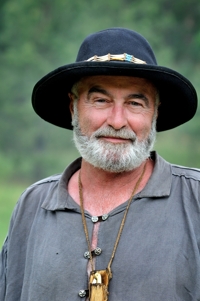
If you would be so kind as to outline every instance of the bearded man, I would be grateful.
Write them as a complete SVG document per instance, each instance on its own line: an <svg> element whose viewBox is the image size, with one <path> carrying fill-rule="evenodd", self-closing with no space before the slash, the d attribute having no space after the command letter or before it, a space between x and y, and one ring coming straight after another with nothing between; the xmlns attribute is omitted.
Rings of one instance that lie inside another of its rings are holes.
<svg viewBox="0 0 200 301"><path fill-rule="evenodd" d="M200 300L200 227L199 208L200 170L170 164L153 151L157 131L169 130L188 121L194 116L197 106L197 94L191 82L175 71L165 67L158 66L153 52L148 42L139 34L131 30L122 28L112 28L92 34L85 39L80 47L76 62L59 68L42 78L34 87L32 99L33 108L40 117L55 125L69 129L73 128L74 142L81 156L65 169L62 175L51 176L34 184L23 193L13 213L8 236L1 253L0 296L2 301L44 301L55 300L126 301Z"/></svg>

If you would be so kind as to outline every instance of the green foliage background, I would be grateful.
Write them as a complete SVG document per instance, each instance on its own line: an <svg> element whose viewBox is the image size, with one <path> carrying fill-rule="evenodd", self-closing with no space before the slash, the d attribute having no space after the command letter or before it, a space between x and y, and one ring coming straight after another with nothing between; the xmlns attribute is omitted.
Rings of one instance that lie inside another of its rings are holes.
<svg viewBox="0 0 200 301"><path fill-rule="evenodd" d="M133 0L88 1L82 0L17 0L1 0L0 7L0 137L0 244L5 235L11 212L21 190L34 181L54 173L62 172L66 165L79 155L73 145L71 132L63 129L57 128L41 120L33 111L30 100L33 86L42 76L58 67L75 61L77 51L83 39L90 33L110 27L126 27L138 31L148 39L154 50L159 64L170 67L180 72L191 80L199 93L200 63L200 0L181 1L159 0L150 1L146 0L137 1ZM189 166L200 167L200 141L199 137L200 121L199 110L193 120L177 129L158 134L157 142L155 147L163 157L172 162Z"/></svg>

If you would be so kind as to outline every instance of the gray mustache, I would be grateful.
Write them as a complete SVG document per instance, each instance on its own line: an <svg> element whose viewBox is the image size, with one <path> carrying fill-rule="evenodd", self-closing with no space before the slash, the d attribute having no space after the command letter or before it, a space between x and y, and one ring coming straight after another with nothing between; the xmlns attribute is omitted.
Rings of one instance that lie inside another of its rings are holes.
<svg viewBox="0 0 200 301"><path fill-rule="evenodd" d="M98 138L106 136L112 137L114 138L129 139L133 141L135 141L137 137L136 138L136 134L132 131L128 129L123 128L118 130L116 130L111 127L106 127L101 129L101 128L94 132L92 136Z"/></svg>

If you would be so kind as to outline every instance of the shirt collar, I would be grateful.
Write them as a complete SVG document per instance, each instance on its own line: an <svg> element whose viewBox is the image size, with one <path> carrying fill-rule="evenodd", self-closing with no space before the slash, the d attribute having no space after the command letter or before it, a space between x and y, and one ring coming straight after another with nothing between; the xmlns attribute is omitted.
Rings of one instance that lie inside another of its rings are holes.
<svg viewBox="0 0 200 301"><path fill-rule="evenodd" d="M154 152L151 153L151 157L155 162L154 169L152 174L149 180L144 188L138 195L139 198L148 197L154 198L161 197L165 197L170 195L172 180L172 168L170 163L166 161L154 151Z"/></svg>
<svg viewBox="0 0 200 301"><path fill-rule="evenodd" d="M78 204L72 199L67 190L67 186L70 178L81 166L81 158L78 158L67 167L54 187L54 193L48 193L42 205L42 208L53 211L58 210L72 210L80 212L80 208ZM141 198L148 197L153 198L164 197L169 196L171 188L172 176L171 168L171 164L167 162L155 152L151 152L151 159L155 161L154 169L152 174L148 182L144 188L137 196L137 198Z"/></svg>

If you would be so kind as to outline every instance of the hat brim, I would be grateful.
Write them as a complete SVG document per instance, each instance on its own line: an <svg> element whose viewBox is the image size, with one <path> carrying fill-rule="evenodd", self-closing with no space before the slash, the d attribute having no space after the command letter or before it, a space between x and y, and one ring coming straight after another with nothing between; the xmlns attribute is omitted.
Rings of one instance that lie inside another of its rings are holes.
<svg viewBox="0 0 200 301"><path fill-rule="evenodd" d="M197 94L192 84L183 76L174 70L164 67L153 65L126 63L128 62L114 62L79 62L63 66L51 72L41 79L34 87L32 97L32 104L35 111L42 119L57 126L68 129L72 129L68 93L74 83L84 76L104 75L121 76L131 76L145 78L153 82L159 90L161 104L159 107L159 112L157 122L157 131L165 131L176 127L190 120L195 114L197 107Z"/></svg>

